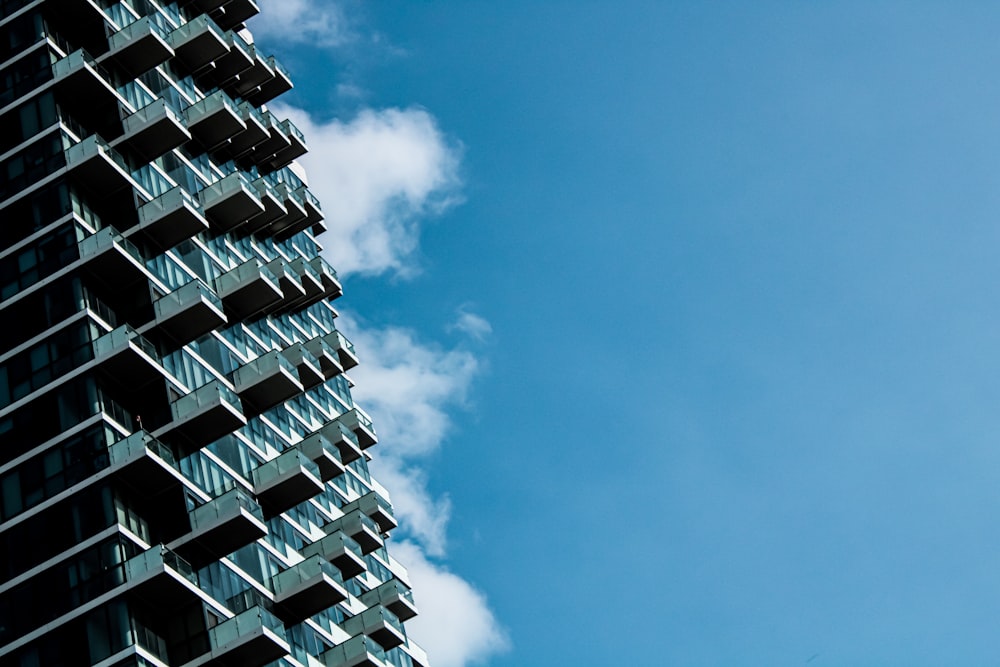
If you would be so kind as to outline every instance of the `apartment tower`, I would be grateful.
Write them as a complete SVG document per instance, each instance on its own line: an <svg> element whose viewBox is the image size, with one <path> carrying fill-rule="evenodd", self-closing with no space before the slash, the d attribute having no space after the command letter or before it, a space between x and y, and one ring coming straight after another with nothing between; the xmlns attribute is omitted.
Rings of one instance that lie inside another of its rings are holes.
<svg viewBox="0 0 1000 667"><path fill-rule="evenodd" d="M319 255L324 216L296 160L306 152L305 139L293 124L270 113L266 105L293 85L277 60L259 51L244 23L259 12L255 0L0 0L0 569L0 665L7 667L142 666L424 667L427 655L407 639L403 622L416 614L405 569L386 552L385 539L396 524L386 491L370 477L367 465L376 437L370 418L353 401L347 372L358 362L351 344L337 329L333 300L342 294L336 271Z"/></svg>

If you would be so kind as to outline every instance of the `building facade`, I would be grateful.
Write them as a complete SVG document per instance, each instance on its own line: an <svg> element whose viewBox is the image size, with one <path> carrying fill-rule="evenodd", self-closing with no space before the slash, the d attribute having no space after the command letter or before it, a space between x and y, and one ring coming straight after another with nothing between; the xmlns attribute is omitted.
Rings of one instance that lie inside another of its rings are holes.
<svg viewBox="0 0 1000 667"><path fill-rule="evenodd" d="M333 300L342 294L337 274L319 254L324 215L295 159L306 153L305 139L290 122L273 116L266 104L293 86L281 64L258 50L244 23L259 11L252 0L0 0L0 665L16 667L216 665L310 667L424 667L427 655L406 637L403 622L416 614L405 569L386 552L385 539L396 524L387 494L366 468L376 437L369 417L353 401L347 372L358 362L350 342L337 331Z"/></svg>

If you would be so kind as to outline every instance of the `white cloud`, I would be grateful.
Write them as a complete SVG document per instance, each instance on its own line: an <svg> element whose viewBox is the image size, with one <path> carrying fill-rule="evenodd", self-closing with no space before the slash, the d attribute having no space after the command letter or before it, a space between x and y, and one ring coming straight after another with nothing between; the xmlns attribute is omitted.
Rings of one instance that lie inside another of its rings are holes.
<svg viewBox="0 0 1000 667"><path fill-rule="evenodd" d="M406 564L414 588L416 602L421 614L407 623L407 631L426 650L434 667L460 667L486 659L491 655L506 650L509 646L509 640L490 609L485 595L460 577L428 559L417 545L406 541L392 544L393 552L400 561Z"/></svg>
<svg viewBox="0 0 1000 667"><path fill-rule="evenodd" d="M470 384L481 365L473 353L458 349L447 350L418 341L414 332L403 327L363 328L345 314L340 320L346 335L354 342L362 362L351 375L358 382L352 393L366 409L378 418L376 426L386 444L383 453L401 457L411 457L428 454L439 447L451 428L449 409L463 404Z"/></svg>
<svg viewBox="0 0 1000 667"><path fill-rule="evenodd" d="M467 305L459 308L456 320L449 328L449 330L457 330L478 341L482 341L492 333L492 327L488 320L478 315L467 310Z"/></svg>
<svg viewBox="0 0 1000 667"><path fill-rule="evenodd" d="M326 237L326 255L341 273L379 274L389 272L404 276L414 273L413 254L418 244L421 219L441 212L458 201L460 149L446 138L431 115L420 108L374 110L366 109L347 122L336 119L318 123L303 110L276 104L271 107L279 116L288 116L305 134L311 151L300 160L310 175L310 188L322 202L330 232Z"/></svg>
<svg viewBox="0 0 1000 667"><path fill-rule="evenodd" d="M288 42L300 42L326 48L341 46L355 40L355 36L348 23L340 5L330 0L319 2L308 0L260 0L261 13L265 18L254 21L250 26L257 36L279 39Z"/></svg>
<svg viewBox="0 0 1000 667"><path fill-rule="evenodd" d="M390 491L395 514L402 521L404 530L416 540L428 555L438 557L445 555L447 525L451 514L451 503L448 497L433 499L426 488L427 474L423 469L412 465L407 465L399 458L386 455L373 460L372 470L378 480Z"/></svg>
<svg viewBox="0 0 1000 667"><path fill-rule="evenodd" d="M358 384L351 393L371 413L378 431L381 451L372 463L373 473L390 492L402 534L409 539L391 544L391 552L409 568L421 614L406 625L414 639L426 648L435 667L464 667L505 649L509 643L503 629L491 611L484 595L468 582L431 559L446 556L446 534L452 506L448 496L434 498L427 488L427 473L419 462L440 447L453 427L449 411L465 404L466 394L481 365L476 356L462 349L446 349L420 341L411 330L392 326L379 329L361 326L346 314L340 320L341 327L355 345L362 363L351 374ZM490 325L483 318L478 330Z"/></svg>

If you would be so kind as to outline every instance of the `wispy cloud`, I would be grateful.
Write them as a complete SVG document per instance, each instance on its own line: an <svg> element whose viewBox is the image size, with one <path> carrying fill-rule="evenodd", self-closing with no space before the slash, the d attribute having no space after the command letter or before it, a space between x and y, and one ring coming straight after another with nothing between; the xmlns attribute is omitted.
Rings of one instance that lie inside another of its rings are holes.
<svg viewBox="0 0 1000 667"><path fill-rule="evenodd" d="M324 48L339 47L356 40L356 34L350 25L340 3L329 0L321 2L310 0L259 0L263 18L253 22L251 27L256 36L278 39L288 42L308 44Z"/></svg>
<svg viewBox="0 0 1000 667"><path fill-rule="evenodd" d="M351 374L357 382L353 396L373 414L379 434L381 453L373 462L373 471L390 492L405 541L391 545L394 554L409 568L422 616L407 624L416 640L424 646L437 667L462 667L508 647L505 631L492 613L484 594L440 563L447 553L447 525L451 515L451 502L447 496L435 498L428 490L423 460L442 446L453 427L451 411L465 405L470 385L483 365L468 349L448 349L420 340L412 330L394 326L379 328L364 326L349 315L342 316L342 329L354 342L363 363ZM479 329L490 326L486 320L476 315L481 321Z"/></svg>
<svg viewBox="0 0 1000 667"><path fill-rule="evenodd" d="M418 244L421 221L444 210L460 201L459 186L460 147L446 138L431 115L420 108L363 110L350 121L316 121L302 110L280 105L272 105L277 114L290 117L306 136L311 150L301 161L310 174L310 188L321 200L333 241L326 252L339 271L346 273L413 275L418 270L413 256Z"/></svg>
<svg viewBox="0 0 1000 667"><path fill-rule="evenodd" d="M468 305L464 305L458 309L456 320L448 327L448 331L458 331L477 341L483 341L493 333L492 325L483 317L470 311Z"/></svg>
<svg viewBox="0 0 1000 667"><path fill-rule="evenodd" d="M417 596L419 615L407 623L407 628L425 648L435 667L461 667L487 659L491 655L509 649L509 639L490 610L484 594L443 566L428 559L418 545L405 541L393 544L393 552L406 565ZM421 597L419 591L429 591Z"/></svg>

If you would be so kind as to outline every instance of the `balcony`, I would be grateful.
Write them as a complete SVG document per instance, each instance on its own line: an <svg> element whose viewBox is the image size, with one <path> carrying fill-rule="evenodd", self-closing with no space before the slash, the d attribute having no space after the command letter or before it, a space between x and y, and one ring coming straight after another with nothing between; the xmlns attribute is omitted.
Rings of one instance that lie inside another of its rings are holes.
<svg viewBox="0 0 1000 667"><path fill-rule="evenodd" d="M406 635L398 618L390 611L380 605L376 605L355 616L345 619L342 626L347 633L355 636L364 635L373 639L385 649L389 649L402 644L406 641Z"/></svg>
<svg viewBox="0 0 1000 667"><path fill-rule="evenodd" d="M338 449L342 461L345 465L349 464L358 459L362 456L362 451L357 436L346 426L340 421L335 419L321 427L317 432L321 434L332 444Z"/></svg>
<svg viewBox="0 0 1000 667"><path fill-rule="evenodd" d="M291 305L302 299L305 295L305 289L297 274L293 271L285 260L279 257L265 265L271 272L279 278L279 284L282 290L283 295L282 302L276 305L276 309L286 307Z"/></svg>
<svg viewBox="0 0 1000 667"><path fill-rule="evenodd" d="M344 580L360 575L367 569L362 549L358 543L342 531L335 531L312 543L304 546L301 550L302 555L308 558L318 556L331 563L339 569Z"/></svg>
<svg viewBox="0 0 1000 667"><path fill-rule="evenodd" d="M264 211L250 220L244 228L245 232L256 233L282 219L288 213L282 201L274 191L273 187L260 177L251 183L264 207Z"/></svg>
<svg viewBox="0 0 1000 667"><path fill-rule="evenodd" d="M418 612L410 589L398 580L392 579L361 595L360 599L362 603L369 607L380 604L391 611L402 621L406 621L416 616Z"/></svg>
<svg viewBox="0 0 1000 667"><path fill-rule="evenodd" d="M126 381L129 386L135 388L141 387L155 380L163 378L160 368L159 356L154 346L128 325L123 325L93 340L94 359L101 372L112 378Z"/></svg>
<svg viewBox="0 0 1000 667"><path fill-rule="evenodd" d="M368 516L359 509L354 509L326 525L323 529L330 535L342 532L356 542L360 547L362 554L368 554L384 545L379 526Z"/></svg>
<svg viewBox="0 0 1000 667"><path fill-rule="evenodd" d="M280 301L284 297L277 279L258 259L250 259L216 279L216 290L227 308L241 318L260 312Z"/></svg>
<svg viewBox="0 0 1000 667"><path fill-rule="evenodd" d="M198 195L210 223L220 231L231 231L251 218L264 212L265 206L257 196L255 189L245 174L241 172L234 172L202 190Z"/></svg>
<svg viewBox="0 0 1000 667"><path fill-rule="evenodd" d="M214 292L198 279L186 284L154 301L155 324L176 341L190 341L195 340L204 334L223 325L228 321L223 311L223 303Z"/></svg>
<svg viewBox="0 0 1000 667"><path fill-rule="evenodd" d="M189 511L191 531L173 542L170 546L193 562L197 566L222 557L266 535L267 529L261 507L243 489L235 488Z"/></svg>
<svg viewBox="0 0 1000 667"><path fill-rule="evenodd" d="M398 650L403 652L410 660L412 667L429 667L430 663L426 651L408 638L405 643L399 646Z"/></svg>
<svg viewBox="0 0 1000 667"><path fill-rule="evenodd" d="M125 143L132 149L146 158L155 158L189 141L191 137L182 119L161 99L153 102L126 117L123 121L125 133L115 144Z"/></svg>
<svg viewBox="0 0 1000 667"><path fill-rule="evenodd" d="M191 21L178 27L169 35L169 41L175 52L175 57L190 71L197 71L212 64L216 60L228 53L229 45L222 31L208 15L200 15Z"/></svg>
<svg viewBox="0 0 1000 667"><path fill-rule="evenodd" d="M276 97L291 90L293 86L291 79L288 73L273 56L269 56L266 60L272 75L269 79L260 84L259 90L246 96L252 103L259 106L272 100Z"/></svg>
<svg viewBox="0 0 1000 667"><path fill-rule="evenodd" d="M321 223L324 219L320 202L305 185L295 190L295 191L304 202L308 218L311 224L315 225Z"/></svg>
<svg viewBox="0 0 1000 667"><path fill-rule="evenodd" d="M236 105L226 93L220 90L215 92L187 108L184 112L188 127L192 135L203 145L210 148L224 143L233 136L246 130L246 125Z"/></svg>
<svg viewBox="0 0 1000 667"><path fill-rule="evenodd" d="M275 575L271 580L271 586L274 591L278 614L287 622L299 622L347 599L348 595L342 584L340 573L319 556L314 556Z"/></svg>
<svg viewBox="0 0 1000 667"><path fill-rule="evenodd" d="M274 459L262 464L252 472L255 494L269 516L274 516L295 506L320 493L323 488L318 467L299 450L294 448L285 451Z"/></svg>
<svg viewBox="0 0 1000 667"><path fill-rule="evenodd" d="M344 372L344 370L341 364L339 354L326 342L325 337L321 336L303 343L304 347L315 357L319 360L320 367L327 379L331 378ZM356 437L353 436L356 442Z"/></svg>
<svg viewBox="0 0 1000 667"><path fill-rule="evenodd" d="M390 504L375 491L371 491L360 498L345 505L341 508L345 515L355 510L359 510L378 524L380 533L386 533L398 526Z"/></svg>
<svg viewBox="0 0 1000 667"><path fill-rule="evenodd" d="M139 431L109 446L110 471L113 475L149 496L153 496L181 482L182 478L176 459L171 449L145 431Z"/></svg>
<svg viewBox="0 0 1000 667"><path fill-rule="evenodd" d="M109 193L131 186L132 182L130 171L123 158L110 147L108 143L95 134L66 149L65 154L67 169L77 181L86 185L99 192Z"/></svg>
<svg viewBox="0 0 1000 667"><path fill-rule="evenodd" d="M298 382L296 370L278 350L272 350L236 369L233 374L233 382L237 392L244 401L249 403L261 413L302 392L304 387Z"/></svg>
<svg viewBox="0 0 1000 667"><path fill-rule="evenodd" d="M245 40L237 34L232 32L226 32L225 37L228 47L228 52L215 60L211 75L213 79L220 82L229 80L250 69L254 63L254 55L253 51Z"/></svg>
<svg viewBox="0 0 1000 667"><path fill-rule="evenodd" d="M128 25L111 35L108 39L110 49L101 59L111 59L130 76L135 77L159 65L176 54L170 43L170 38L162 28L146 16Z"/></svg>
<svg viewBox="0 0 1000 667"><path fill-rule="evenodd" d="M308 217L304 201L284 183L279 183L273 186L275 191L287 210L287 215L270 226L269 232L273 235L280 235L287 237L309 226Z"/></svg>
<svg viewBox="0 0 1000 667"><path fill-rule="evenodd" d="M360 634L322 653L320 659L326 667L388 667L384 649L371 639Z"/></svg>
<svg viewBox="0 0 1000 667"><path fill-rule="evenodd" d="M215 380L172 402L170 406L172 421L155 433L159 438L166 434L183 437L189 446L199 448L247 424L238 396L219 381Z"/></svg>
<svg viewBox="0 0 1000 667"><path fill-rule="evenodd" d="M78 49L52 64L53 77L57 88L71 99L86 100L90 106L95 107L116 104L118 99L116 90L111 86L108 74L93 58L82 49Z"/></svg>
<svg viewBox="0 0 1000 667"><path fill-rule="evenodd" d="M139 226L138 230L160 247L167 249L208 229L208 223L202 212L199 204L184 188L177 186L150 201L138 207Z"/></svg>
<svg viewBox="0 0 1000 667"><path fill-rule="evenodd" d="M260 12L256 0L229 0L229 2L224 3L222 7L213 13L213 17L220 26L227 30L235 28ZM195 5L210 4L220 5L216 0L198 0Z"/></svg>
<svg viewBox="0 0 1000 667"><path fill-rule="evenodd" d="M326 340L337 353L345 371L353 368L357 366L359 362L354 346L340 331L334 331L326 337Z"/></svg>
<svg viewBox="0 0 1000 667"><path fill-rule="evenodd" d="M282 168L308 152L304 136L298 128L288 119L280 123L278 128L281 133L288 141L288 145L278 150L266 159L262 167L272 171Z"/></svg>
<svg viewBox="0 0 1000 667"><path fill-rule="evenodd" d="M253 154L246 156L252 164L262 166L278 151L291 147L291 141L282 130L280 123L275 115L269 111L260 111L260 119L268 133L268 138L254 146Z"/></svg>
<svg viewBox="0 0 1000 667"><path fill-rule="evenodd" d="M323 297L324 293L324 286L321 277L303 257L297 257L289 263L289 267L297 274L304 290L305 296L299 305L304 305L314 303Z"/></svg>
<svg viewBox="0 0 1000 667"><path fill-rule="evenodd" d="M261 112L247 102L241 102L238 107L241 116L246 126L245 130L233 136L225 150L228 157L237 158L251 151L258 145L269 139L270 133L264 117Z"/></svg>
<svg viewBox="0 0 1000 667"><path fill-rule="evenodd" d="M296 369L298 373L299 380L305 389L310 389L322 383L326 379L320 367L320 362L301 344L295 343L281 352L285 357Z"/></svg>
<svg viewBox="0 0 1000 667"><path fill-rule="evenodd" d="M78 252L86 267L102 280L112 285L125 285L148 278L144 261L137 247L126 239L112 227L107 227L81 240L78 245Z"/></svg>
<svg viewBox="0 0 1000 667"><path fill-rule="evenodd" d="M201 598L197 578L191 565L177 554L162 545L157 545L125 561L124 568L130 594L154 604L159 609L173 609L187 602Z"/></svg>
<svg viewBox="0 0 1000 667"><path fill-rule="evenodd" d="M358 442L362 450L366 449L371 446L377 443L377 439L372 422L368 416L358 408L354 408L339 416L338 420L355 434Z"/></svg>
<svg viewBox="0 0 1000 667"><path fill-rule="evenodd" d="M321 257L317 257L309 261L310 266L320 275L324 286L324 290L326 298L331 299L336 299L343 295L343 289L336 271L326 260Z"/></svg>
<svg viewBox="0 0 1000 667"><path fill-rule="evenodd" d="M307 437L296 445L297 449L313 462L318 468L321 481L326 482L344 473L345 468L340 458L339 452L333 444L318 431Z"/></svg>
<svg viewBox="0 0 1000 667"><path fill-rule="evenodd" d="M209 665L252 667L262 667L287 655L291 650L282 623L269 612L259 607L252 608L222 622L208 630L210 652L185 664L184 667L201 667Z"/></svg>
<svg viewBox="0 0 1000 667"><path fill-rule="evenodd" d="M261 56L255 45L249 44L249 49L252 59L252 66L233 79L225 81L219 80L220 86L232 91L234 95L248 100L256 106L262 106L255 99L251 99L250 94L256 92L260 86L274 77L274 72L265 58Z"/></svg>

